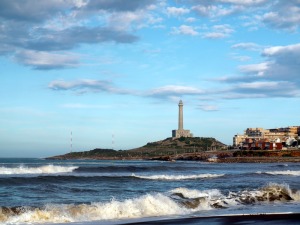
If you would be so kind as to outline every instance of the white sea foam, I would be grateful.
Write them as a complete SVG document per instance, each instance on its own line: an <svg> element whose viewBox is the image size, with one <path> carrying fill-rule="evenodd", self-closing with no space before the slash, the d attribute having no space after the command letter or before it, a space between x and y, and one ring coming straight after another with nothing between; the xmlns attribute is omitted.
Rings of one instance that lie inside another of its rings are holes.
<svg viewBox="0 0 300 225"><path fill-rule="evenodd" d="M197 190L192 190L185 188L177 188L170 191L175 197L177 199L186 201L187 200L195 200L200 199L197 206L192 209L201 210L205 210L213 208L223 208L234 207L240 205L248 204L252 204L264 201L266 202L281 201L290 201L288 200L296 201L300 201L300 190L293 192L287 184L281 184L271 183L261 188L254 190L246 190L238 192L231 192L226 196L221 193L218 189L204 190L201 191ZM196 205L194 204L192 207Z"/></svg>
<svg viewBox="0 0 300 225"><path fill-rule="evenodd" d="M218 189L214 189L199 191L199 190L183 188L181 187L182 188L177 188L170 191L170 193L180 193L186 198L192 198L207 197L211 199L212 198L219 198L223 196L219 190Z"/></svg>
<svg viewBox="0 0 300 225"><path fill-rule="evenodd" d="M293 192L289 186L288 184L283 184L271 183L269 184L263 188L262 187L262 191L271 191L273 194L277 192L281 191L285 193L290 196L293 200L298 201L300 201L300 190L295 191Z"/></svg>
<svg viewBox="0 0 300 225"><path fill-rule="evenodd" d="M296 171L286 170L284 171L268 171L262 172L260 171L256 172L260 174L262 173L274 175L289 175L296 176L300 176L300 171Z"/></svg>
<svg viewBox="0 0 300 225"><path fill-rule="evenodd" d="M48 165L44 165L46 166L35 167L31 167L21 166L12 168L8 167L0 167L0 175L4 175L21 174L47 174L66 173L71 172L79 167L71 166L67 166L69 167L64 166Z"/></svg>
<svg viewBox="0 0 300 225"><path fill-rule="evenodd" d="M141 178L142 179L159 180L182 180L193 179L210 178L214 178L224 176L224 174L207 174L189 175L156 175L144 176L132 174L133 177Z"/></svg>
<svg viewBox="0 0 300 225"><path fill-rule="evenodd" d="M90 205L85 204L75 205L48 205L43 209L26 210L22 213L18 215L6 217L3 214L2 221L6 224L31 223L54 223L75 222L118 219L130 219L137 218L158 216L181 215L188 213L188 210L182 207L170 198L162 194L149 194L140 197L123 201L118 201L112 200L111 202L103 203L94 203ZM0 223L1 221L1 214L0 216Z"/></svg>
<svg viewBox="0 0 300 225"><path fill-rule="evenodd" d="M231 207L235 207L239 205L245 206L245 204L253 205L257 202L265 201L269 201L276 196L280 199L282 195L287 195L292 197L294 201L300 200L300 195L299 191L293 193L287 184L281 184L271 183L266 186L251 191L247 190L239 192L230 192L228 196L223 195L218 189L204 190L199 190L183 188L177 188L170 191L171 195L158 193L154 194L147 194L140 197L129 199L122 201L113 200L103 203L82 204L76 205L71 204L53 205L49 204L42 208L24 208L17 213L12 210L0 210L0 224L18 224L49 223L62 223L73 222L96 221L111 220L130 219L148 217L179 215L184 215L192 213L196 211L209 210L214 208Z"/></svg>

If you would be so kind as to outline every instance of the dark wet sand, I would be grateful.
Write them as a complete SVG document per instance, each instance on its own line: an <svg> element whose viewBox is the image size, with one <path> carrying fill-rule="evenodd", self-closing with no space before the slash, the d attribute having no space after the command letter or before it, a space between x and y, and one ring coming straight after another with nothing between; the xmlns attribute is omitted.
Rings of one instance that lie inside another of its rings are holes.
<svg viewBox="0 0 300 225"><path fill-rule="evenodd" d="M260 225L258 224L277 225L284 225L295 224L300 225L300 213L294 213L290 214L265 214L243 215L217 216L213 217L194 217L190 218L170 219L163 220L138 222L128 223L123 224L158 224L169 225L173 224L177 225L184 224L193 224L216 225L242 224L253 224Z"/></svg>

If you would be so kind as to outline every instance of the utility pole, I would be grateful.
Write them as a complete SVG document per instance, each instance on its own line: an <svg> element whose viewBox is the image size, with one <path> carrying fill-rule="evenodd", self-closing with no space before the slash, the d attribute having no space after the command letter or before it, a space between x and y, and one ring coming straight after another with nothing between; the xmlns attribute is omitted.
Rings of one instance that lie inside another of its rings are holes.
<svg viewBox="0 0 300 225"><path fill-rule="evenodd" d="M115 139L114 134L113 132L112 137L112 150L114 150L114 146L115 142L114 137Z"/></svg>
<svg viewBox="0 0 300 225"><path fill-rule="evenodd" d="M71 130L70 137L70 151L72 154L72 146L73 148L72 143L72 132Z"/></svg>

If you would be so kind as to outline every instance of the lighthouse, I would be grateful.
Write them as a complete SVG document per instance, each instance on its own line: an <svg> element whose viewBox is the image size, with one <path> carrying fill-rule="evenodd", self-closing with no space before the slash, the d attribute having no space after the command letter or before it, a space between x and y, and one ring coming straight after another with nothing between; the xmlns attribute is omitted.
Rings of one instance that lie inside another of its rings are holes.
<svg viewBox="0 0 300 225"><path fill-rule="evenodd" d="M184 130L183 127L183 104L182 100L180 100L178 105L179 109L178 114L178 129L176 130L172 130L172 136L173 138L188 137L193 137L193 134L189 132L191 131L189 130Z"/></svg>
<svg viewBox="0 0 300 225"><path fill-rule="evenodd" d="M183 104L182 100L180 100L178 106L179 106L179 110L178 123L178 130L183 130Z"/></svg>

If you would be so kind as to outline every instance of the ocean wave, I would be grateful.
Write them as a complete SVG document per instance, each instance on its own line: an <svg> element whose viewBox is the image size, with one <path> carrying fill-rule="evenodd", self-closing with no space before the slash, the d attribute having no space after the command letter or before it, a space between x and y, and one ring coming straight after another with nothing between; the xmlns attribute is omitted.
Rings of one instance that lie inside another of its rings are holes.
<svg viewBox="0 0 300 225"><path fill-rule="evenodd" d="M132 176L138 178L142 179L159 180L182 180L193 179L210 178L214 178L224 176L224 174L207 174L189 175L156 175L144 176L132 174Z"/></svg>
<svg viewBox="0 0 300 225"><path fill-rule="evenodd" d="M64 173L68 173L73 171L79 167L71 166L67 166L69 167L64 166L48 165L44 165L46 166L34 167L30 167L22 166L10 168L11 167L0 167L0 175L8 175L27 174L49 174Z"/></svg>
<svg viewBox="0 0 300 225"><path fill-rule="evenodd" d="M198 211L218 209L248 205L250 206L260 202L289 201L300 201L300 191L293 192L287 184L281 184L271 183L263 187L252 191L246 190L239 192L231 192L227 195L222 194L220 190L215 189L207 190L196 190L184 188L177 188L165 193L158 193L148 194L135 198L129 199L122 201L112 200L108 202L100 202L88 204L61 204L59 205L49 204L42 207L0 207L0 220L1 224L7 224L58 223L95 221L129 219L149 217L180 215L187 215Z"/></svg>
<svg viewBox="0 0 300 225"><path fill-rule="evenodd" d="M296 176L300 176L300 171L296 171L287 170L283 171L266 171L263 172L261 171L256 172L260 174L262 173L274 175L289 175Z"/></svg>
<svg viewBox="0 0 300 225"><path fill-rule="evenodd" d="M175 198L175 199L179 200L186 206L193 208L199 208L199 206L207 208L228 208L233 206L254 204L259 202L290 201L300 201L300 191L295 191L293 192L287 184L281 184L272 183L253 191L246 190L239 192L230 192L227 196L223 195L220 191L216 189L199 191L200 190L192 190L184 188L177 188L170 191Z"/></svg>
<svg viewBox="0 0 300 225"><path fill-rule="evenodd" d="M281 164L272 166L270 167L288 167L290 165L286 164Z"/></svg>
<svg viewBox="0 0 300 225"><path fill-rule="evenodd" d="M118 219L129 219L147 217L155 216L180 215L187 213L187 209L183 208L169 197L162 194L148 194L138 198L130 199L123 201L119 201L113 200L106 203L98 203L74 205L47 205L42 208L2 208L2 214L0 210L0 222L4 222L5 224L28 223L56 223L75 222Z"/></svg>
<svg viewBox="0 0 300 225"><path fill-rule="evenodd" d="M184 198L196 198L200 197L215 198L219 198L223 197L223 196L220 191L221 190L215 189L205 190L199 191L201 190L194 190L186 188L179 187L181 188L177 188L170 191L170 193L174 194L179 193L181 193Z"/></svg>
<svg viewBox="0 0 300 225"><path fill-rule="evenodd" d="M125 165L110 165L108 166L92 166L94 167L88 166L81 166L74 172L81 173L109 173L128 172L134 173L141 172L149 172L168 171L184 171L191 168L187 167L173 167L161 165L157 166L150 166L152 167L147 166L143 166Z"/></svg>

